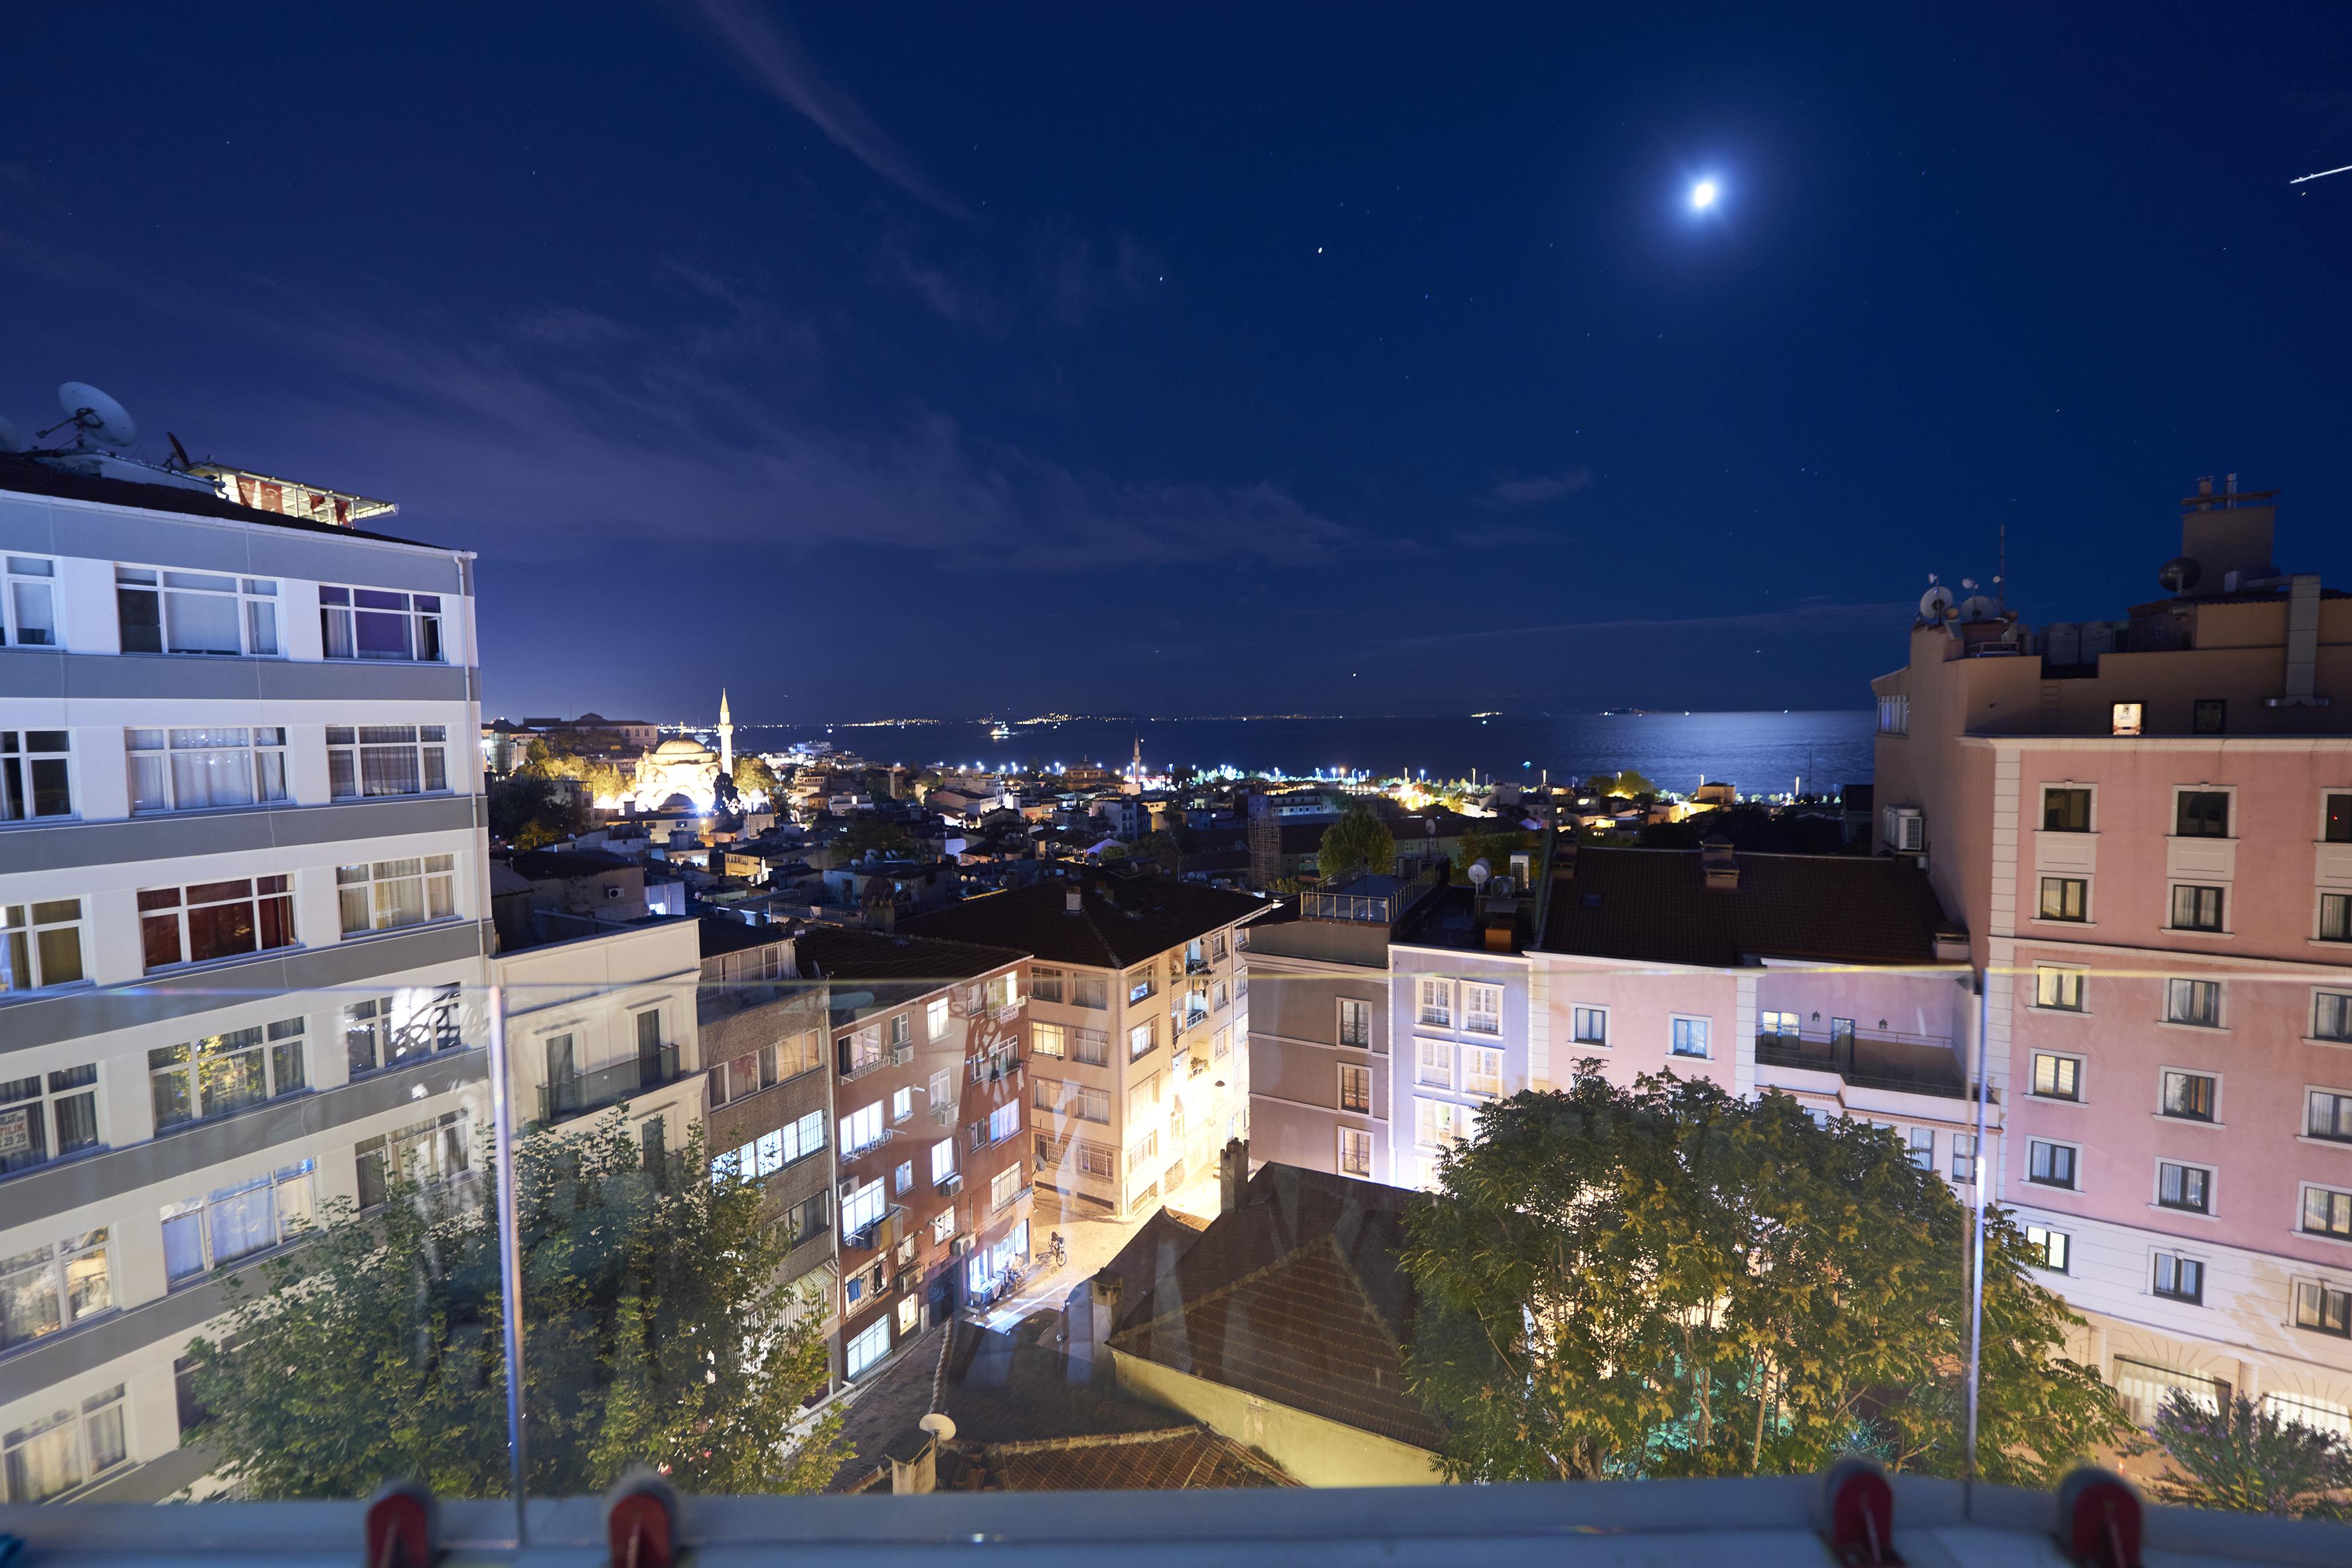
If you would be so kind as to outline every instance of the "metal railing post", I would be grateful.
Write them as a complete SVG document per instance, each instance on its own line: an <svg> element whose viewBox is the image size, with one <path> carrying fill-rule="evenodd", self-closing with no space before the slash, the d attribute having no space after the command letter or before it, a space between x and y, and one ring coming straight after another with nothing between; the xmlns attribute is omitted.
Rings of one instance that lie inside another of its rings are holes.
<svg viewBox="0 0 2352 1568"><path fill-rule="evenodd" d="M510 1471L518 1550L528 1545L521 1288L517 1189L519 1184L503 1007L503 987L488 988L489 1013L489 1070L495 1140L497 1215Z"/></svg>
<svg viewBox="0 0 2352 1568"><path fill-rule="evenodd" d="M1973 1519L1974 1487L1978 1477L1978 1440L1985 1268L1987 1161L1985 1141L1988 1110L1990 990L1989 969L1978 965L1974 974L1978 994L1979 1046L1976 1102L1973 1231L1969 1268L1970 1319L1967 1390L1967 1460L1964 1474L1963 1517Z"/></svg>

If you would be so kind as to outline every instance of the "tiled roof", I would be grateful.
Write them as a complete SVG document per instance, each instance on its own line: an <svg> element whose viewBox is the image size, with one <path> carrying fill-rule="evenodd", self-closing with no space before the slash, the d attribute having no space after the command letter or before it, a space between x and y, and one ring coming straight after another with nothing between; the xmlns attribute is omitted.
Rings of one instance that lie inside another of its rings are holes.
<svg viewBox="0 0 2352 1568"><path fill-rule="evenodd" d="M1296 1479L1244 1446L1203 1427L1181 1427L1157 1431L992 1445L982 1450L987 1489L1009 1491L1171 1489L1297 1486Z"/></svg>
<svg viewBox="0 0 2352 1568"><path fill-rule="evenodd" d="M1927 879L1912 862L1898 858L1736 854L1737 887L1708 888L1700 851L1618 847L1586 844L1557 857L1546 927L1536 946L1542 951L1628 960L1732 967L1757 956L1854 963L1929 963L1935 961L1935 932L1948 922Z"/></svg>
<svg viewBox="0 0 2352 1568"><path fill-rule="evenodd" d="M1220 1216L1157 1278L1141 1300L1123 1300L1112 1348L1272 1402L1423 1448L1436 1449L1444 1435L1434 1417L1404 1387L1402 1348L1412 1338L1418 1298L1399 1259L1404 1212L1421 1194L1369 1182L1270 1163L1253 1177L1237 1207Z"/></svg>
<svg viewBox="0 0 2352 1568"><path fill-rule="evenodd" d="M110 505L132 510L243 521L331 536L412 545L422 542L252 508L191 489L72 473L26 459L0 455L0 490Z"/></svg>
<svg viewBox="0 0 2352 1568"><path fill-rule="evenodd" d="M796 951L803 966L814 963L824 977L836 981L928 983L931 987L980 975L1021 960L1025 955L1020 950L932 938L813 924L800 935Z"/></svg>
<svg viewBox="0 0 2352 1568"><path fill-rule="evenodd" d="M1155 876L1128 876L1091 871L1073 873L1071 880L1047 879L1019 889L987 894L899 921L899 929L916 934L1015 947L1048 962L1107 968L1127 968L1262 910L1267 905L1255 897ZM1080 912L1066 912L1065 889L1074 882L1084 889Z"/></svg>

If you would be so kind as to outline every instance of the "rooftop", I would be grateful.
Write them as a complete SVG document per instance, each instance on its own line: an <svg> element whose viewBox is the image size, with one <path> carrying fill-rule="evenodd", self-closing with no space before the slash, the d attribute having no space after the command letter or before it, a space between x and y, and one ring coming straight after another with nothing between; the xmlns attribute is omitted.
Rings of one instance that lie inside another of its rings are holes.
<svg viewBox="0 0 2352 1568"><path fill-rule="evenodd" d="M1018 949L814 924L800 933L796 952L803 971L829 980L886 984L890 992L866 999L863 1006L888 1005L959 981L971 979L1020 961L1026 955ZM835 991L836 1012L859 1010L859 992Z"/></svg>
<svg viewBox="0 0 2352 1568"><path fill-rule="evenodd" d="M1045 879L1024 888L991 893L901 921L898 929L911 933L1015 946L1047 962L1105 968L1127 968L1257 913L1269 906L1255 897L1150 875L1124 875L1084 869L1065 879ZM1082 890L1081 909L1075 914L1066 911L1066 890L1074 885Z"/></svg>
<svg viewBox="0 0 2352 1568"><path fill-rule="evenodd" d="M0 490L142 510L251 523L337 538L352 538L432 549L440 548L412 540L246 506L193 489L61 471L13 455L0 454Z"/></svg>

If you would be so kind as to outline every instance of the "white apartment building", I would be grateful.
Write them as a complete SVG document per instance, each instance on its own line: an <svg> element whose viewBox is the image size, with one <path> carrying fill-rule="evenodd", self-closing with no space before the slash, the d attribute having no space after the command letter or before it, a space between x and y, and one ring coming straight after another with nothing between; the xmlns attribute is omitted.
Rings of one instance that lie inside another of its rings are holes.
<svg viewBox="0 0 2352 1568"><path fill-rule="evenodd" d="M182 1449L175 1363L219 1308L218 1270L252 1266L331 1198L365 1202L391 1164L413 1164L488 1116L478 993L488 942L471 554L230 504L193 489L64 473L20 458L0 462L0 1501L163 1498L201 1479L202 1452Z"/></svg>

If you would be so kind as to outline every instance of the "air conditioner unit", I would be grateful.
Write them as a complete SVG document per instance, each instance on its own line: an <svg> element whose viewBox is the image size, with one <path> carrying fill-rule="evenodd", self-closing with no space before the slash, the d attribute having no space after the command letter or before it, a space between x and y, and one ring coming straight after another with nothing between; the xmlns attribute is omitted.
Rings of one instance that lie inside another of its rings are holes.
<svg viewBox="0 0 2352 1568"><path fill-rule="evenodd" d="M604 888L604 897L609 900L620 900L625 895L625 889L617 885L611 885Z"/></svg>
<svg viewBox="0 0 2352 1568"><path fill-rule="evenodd" d="M1885 838L1887 848L1901 853L1918 853L1924 851L1925 830L1923 814L1916 807L1889 806L1885 811Z"/></svg>
<svg viewBox="0 0 2352 1568"><path fill-rule="evenodd" d="M950 1244L951 1256L961 1257L968 1255L975 1249L975 1238L969 1235L962 1235L954 1237Z"/></svg>

